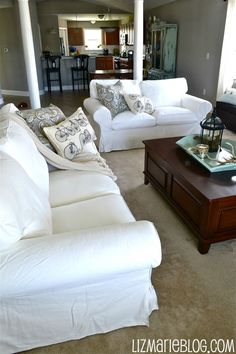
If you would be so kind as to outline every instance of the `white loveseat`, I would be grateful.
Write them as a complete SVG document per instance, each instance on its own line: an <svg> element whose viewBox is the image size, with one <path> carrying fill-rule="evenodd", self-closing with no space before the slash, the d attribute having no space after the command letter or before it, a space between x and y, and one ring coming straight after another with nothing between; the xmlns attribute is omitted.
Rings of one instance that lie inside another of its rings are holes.
<svg viewBox="0 0 236 354"><path fill-rule="evenodd" d="M179 136L183 136L200 132L200 122L212 109L211 103L200 98L187 94L188 86L185 78L176 78L164 80L148 80L139 82L134 80L120 80L124 94L136 94L147 97L151 100L154 110L152 114L144 112L136 114L129 110L120 113L112 117L110 110L99 101L98 97L96 83L106 86L115 84L118 80L92 80L90 83L90 97L84 100L84 106L90 116L94 119L96 132L99 137L99 152L108 152L114 150L119 150L144 147L142 141L146 139Z"/></svg>
<svg viewBox="0 0 236 354"><path fill-rule="evenodd" d="M151 282L151 269L161 263L161 249L158 234L152 223L147 221L136 221L120 193L118 186L110 176L92 171L58 170L48 173L48 168L44 158L38 151L32 139L24 128L10 119L7 135L0 133L0 259L0 353L4 354L17 352L33 348L83 337L97 333L107 332L122 327L138 325L148 325L149 316L152 311L158 308L156 294ZM7 121L7 114L0 115L0 121ZM7 124L3 123L0 127L6 132Z"/></svg>

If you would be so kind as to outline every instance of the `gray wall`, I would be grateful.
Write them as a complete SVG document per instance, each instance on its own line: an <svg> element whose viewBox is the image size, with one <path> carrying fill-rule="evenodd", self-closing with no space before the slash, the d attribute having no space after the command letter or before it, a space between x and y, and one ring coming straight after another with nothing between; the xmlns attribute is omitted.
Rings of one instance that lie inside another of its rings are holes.
<svg viewBox="0 0 236 354"><path fill-rule="evenodd" d="M2 90L17 91L28 91L28 87L26 74L26 70L24 58L20 24L19 17L18 1L14 1L11 7L0 9L0 81ZM41 51L40 46L38 24L36 7L34 2L30 2L30 11L34 45L39 84L39 89L43 88L41 69L40 56ZM8 48L7 52L3 49Z"/></svg>
<svg viewBox="0 0 236 354"><path fill-rule="evenodd" d="M159 7L149 12L145 13L146 17L155 15L160 18L169 22L177 23L179 27L178 37L177 76L185 76L188 81L190 93L209 99L214 103L216 96L220 59L226 12L227 3L222 0L177 0L177 1L164 6ZM17 0L14 0L12 7L0 9L0 81L2 90L11 90L28 91L19 20ZM29 1L32 23L40 90L43 86L42 81L42 71L40 63L40 57L41 53L38 30L38 21L45 34L44 44L50 46L55 44L54 50L58 52L58 45L55 34L50 33L49 29L54 27L58 21L55 17L55 13L65 13L88 12L83 3L75 1L50 1L39 2L35 5L34 1ZM103 12L107 9L91 5L90 11L98 13ZM210 59L206 60L206 53L210 53ZM202 95L204 87L206 90L206 96ZM3 51L4 47L10 50L6 53Z"/></svg>
<svg viewBox="0 0 236 354"><path fill-rule="evenodd" d="M35 0L30 0L29 4L35 51L39 85L39 89L43 90L43 79L41 61L41 52L48 49L57 54L60 50L58 33L53 33L52 29L58 29L58 20L55 14L72 13L105 13L108 8L73 0L69 1L51 0L36 3ZM28 92L28 88L24 58L19 17L18 0L14 0L5 8L0 8L0 81L2 90L24 92ZM39 28L40 24L42 44L42 49L40 43ZM4 48L8 48L8 52L4 52Z"/></svg>
<svg viewBox="0 0 236 354"><path fill-rule="evenodd" d="M184 76L188 79L189 92L197 96L208 99L214 104L216 97L220 60L224 29L227 7L227 3L222 0L177 0L177 1L157 8L144 14L146 17L155 15L156 17L171 23L178 23L177 67L177 77ZM206 95L203 95L203 89L206 89ZM207 53L209 53L209 60L206 59Z"/></svg>
<svg viewBox="0 0 236 354"><path fill-rule="evenodd" d="M12 7L0 9L0 78L2 90L27 91L27 86L25 66L24 64L22 44L20 31L18 13L18 9L16 5Z"/></svg>

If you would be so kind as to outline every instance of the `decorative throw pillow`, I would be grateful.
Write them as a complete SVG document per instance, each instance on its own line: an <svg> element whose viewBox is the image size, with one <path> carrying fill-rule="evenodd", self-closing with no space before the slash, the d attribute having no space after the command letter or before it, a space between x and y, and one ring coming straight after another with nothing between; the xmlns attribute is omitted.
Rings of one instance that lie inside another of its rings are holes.
<svg viewBox="0 0 236 354"><path fill-rule="evenodd" d="M124 97L122 93L122 86L120 81L118 81L113 85L107 85L105 86L98 83L96 83L97 92L99 101L107 108L110 110L112 118L113 118L118 114L129 109L125 101Z"/></svg>
<svg viewBox="0 0 236 354"><path fill-rule="evenodd" d="M47 138L44 133L43 128L46 127L55 125L61 122L66 118L63 112L56 106L52 104L51 103L48 107L36 109L32 109L20 111L17 112L17 114L24 118L26 122L36 135L43 144L44 144L51 149L54 150L52 146Z"/></svg>
<svg viewBox="0 0 236 354"><path fill-rule="evenodd" d="M71 160L77 157L83 150L84 145L93 142L96 138L95 133L81 107L79 107L78 110L64 121L55 126L49 127L45 127L44 131L49 140L56 150L59 155L67 159Z"/></svg>
<svg viewBox="0 0 236 354"><path fill-rule="evenodd" d="M151 99L147 97L139 95L133 94L125 94L124 97L129 108L132 112L136 114L144 112L151 114L153 113L154 109Z"/></svg>

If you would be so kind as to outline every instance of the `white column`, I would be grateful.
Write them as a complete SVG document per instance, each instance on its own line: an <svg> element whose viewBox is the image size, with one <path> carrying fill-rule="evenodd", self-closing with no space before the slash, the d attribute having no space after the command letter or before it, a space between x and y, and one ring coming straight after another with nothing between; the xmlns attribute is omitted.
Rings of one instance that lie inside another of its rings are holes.
<svg viewBox="0 0 236 354"><path fill-rule="evenodd" d="M143 21L143 10L143 0L134 0L134 52L133 75L134 79L141 81L142 81L143 77Z"/></svg>
<svg viewBox="0 0 236 354"><path fill-rule="evenodd" d="M33 108L39 108L41 107L39 90L37 74L35 57L33 41L32 30L31 24L29 7L28 0L18 0L21 29L24 54L28 86L31 106Z"/></svg>

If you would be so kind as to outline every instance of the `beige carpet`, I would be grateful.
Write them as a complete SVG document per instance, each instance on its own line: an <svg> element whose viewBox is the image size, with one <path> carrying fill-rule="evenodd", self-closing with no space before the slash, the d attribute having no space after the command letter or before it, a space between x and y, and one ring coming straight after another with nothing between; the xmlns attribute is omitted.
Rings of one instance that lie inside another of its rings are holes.
<svg viewBox="0 0 236 354"><path fill-rule="evenodd" d="M105 334L96 335L79 340L50 346L29 351L27 353L42 354L132 354L132 339L137 338L156 339L161 338L165 339L174 338L192 339L197 338L210 340L216 338L235 338L236 320L236 240L228 241L212 245L208 254L202 256L197 250L197 241L194 235L160 195L152 186L143 184L143 169L144 149L134 150L108 153L103 155L118 177L118 184L125 199L137 220L146 219L155 223L160 236L163 252L163 260L161 266L153 270L153 283L158 295L160 309L151 315L149 328L144 326L121 329Z"/></svg>

